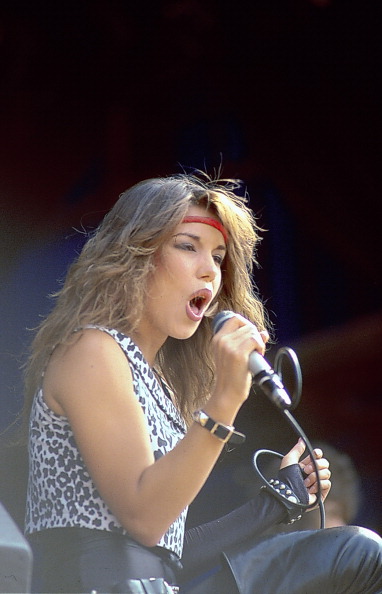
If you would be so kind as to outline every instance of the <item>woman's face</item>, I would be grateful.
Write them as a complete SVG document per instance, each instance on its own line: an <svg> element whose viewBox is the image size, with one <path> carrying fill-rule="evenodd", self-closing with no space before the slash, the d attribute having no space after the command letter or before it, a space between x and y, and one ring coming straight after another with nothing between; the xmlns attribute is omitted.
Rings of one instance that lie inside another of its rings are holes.
<svg viewBox="0 0 382 594"><path fill-rule="evenodd" d="M157 337L162 344L168 336L180 339L190 338L197 329L208 307L220 288L222 278L221 268L226 252L226 243L221 231L206 222L182 222L176 229L173 236L166 242L156 258L156 268L149 282L142 319L138 329L141 338ZM201 206L191 206L186 216L195 216L210 217L219 220L215 215Z"/></svg>

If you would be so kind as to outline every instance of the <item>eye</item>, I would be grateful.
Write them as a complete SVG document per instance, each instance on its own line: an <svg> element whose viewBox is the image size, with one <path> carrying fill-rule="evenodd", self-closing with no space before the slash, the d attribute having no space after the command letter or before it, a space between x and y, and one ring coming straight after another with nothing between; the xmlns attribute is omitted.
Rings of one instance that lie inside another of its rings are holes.
<svg viewBox="0 0 382 594"><path fill-rule="evenodd" d="M186 251L196 251L195 246L191 243L175 243L175 247Z"/></svg>
<svg viewBox="0 0 382 594"><path fill-rule="evenodd" d="M214 261L216 262L218 266L221 266L223 262L224 258L224 256L220 254L215 254L213 257Z"/></svg>

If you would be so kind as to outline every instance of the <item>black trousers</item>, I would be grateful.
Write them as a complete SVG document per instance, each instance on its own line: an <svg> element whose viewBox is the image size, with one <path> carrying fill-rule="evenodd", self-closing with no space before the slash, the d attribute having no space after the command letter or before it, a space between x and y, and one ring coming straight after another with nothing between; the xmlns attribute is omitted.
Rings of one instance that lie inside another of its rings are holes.
<svg viewBox="0 0 382 594"><path fill-rule="evenodd" d="M382 541L378 535L369 530L356 527L340 527L321 530L303 531L280 534L268 538L243 543L222 553L223 562L221 566L189 581L181 590L182 594L348 594L382 594Z"/></svg>
<svg viewBox="0 0 382 594"><path fill-rule="evenodd" d="M332 528L330 529L280 534L268 538L248 541L221 553L221 564L210 568L202 574L196 574L184 584L177 558L162 549L148 549L121 535L95 530L76 528L47 530L31 538L34 555L35 572L32 592L67 593L111 593L114 587L128 579L139 578L162 577L170 584L181 583L181 594L382 594L382 541L375 533L361 528L351 527Z"/></svg>

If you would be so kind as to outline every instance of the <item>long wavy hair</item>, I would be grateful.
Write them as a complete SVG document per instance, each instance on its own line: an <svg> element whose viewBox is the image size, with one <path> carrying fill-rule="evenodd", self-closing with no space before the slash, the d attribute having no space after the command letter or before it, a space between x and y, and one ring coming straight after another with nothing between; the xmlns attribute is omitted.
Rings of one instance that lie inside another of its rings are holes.
<svg viewBox="0 0 382 594"><path fill-rule="evenodd" d="M135 330L143 314L147 281L155 268L154 255L173 234L176 227L183 219L191 205L201 205L213 211L227 229L229 236L227 254L223 264L221 289L193 336L185 340L168 338L158 353L156 367L175 394L179 408L186 419L190 419L190 413L207 399L214 382L214 367L210 349L210 341L212 336L211 319L218 311L228 309L240 313L252 321L262 330L268 325L265 312L252 277L259 228L252 212L247 206L247 198L234 194L240 184L234 180L212 179L204 174L192 175L183 173L167 177L150 179L140 182L120 195L119 199L89 239L69 270L61 290L54 295L56 301L53 309L39 327L31 346L31 353L25 369L25 401L24 414L28 416L33 396L41 383L42 374L48 363L51 353L58 344L69 344L75 340L75 330L90 323L116 329L128 335Z"/></svg>

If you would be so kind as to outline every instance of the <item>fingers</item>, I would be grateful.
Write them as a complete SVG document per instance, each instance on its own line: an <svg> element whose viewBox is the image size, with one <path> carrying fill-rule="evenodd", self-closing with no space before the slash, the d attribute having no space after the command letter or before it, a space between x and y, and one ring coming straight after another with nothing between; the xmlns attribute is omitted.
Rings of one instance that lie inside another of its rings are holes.
<svg viewBox="0 0 382 594"><path fill-rule="evenodd" d="M261 336L264 343L265 345L269 340L269 334L266 330L262 330L261 332L260 330L260 336Z"/></svg>
<svg viewBox="0 0 382 594"><path fill-rule="evenodd" d="M316 493L318 490L318 484L317 475L315 472L311 472L304 480L304 483L310 493ZM318 476L322 489L326 488L326 489L330 488L330 481L331 473L329 468L319 469Z"/></svg>
<svg viewBox="0 0 382 594"><path fill-rule="evenodd" d="M305 449L304 441L300 438L293 448L284 456L280 466L280 468L283 468L293 464L298 464L299 460Z"/></svg>
<svg viewBox="0 0 382 594"><path fill-rule="evenodd" d="M331 480L330 482L331 473L329 469L329 463L327 459L323 457L323 451L318 448L314 449L313 453L316 464L317 472L309 454L300 463L299 460L305 449L305 442L300 438L298 442L282 460L281 467L282 468L291 464L298 463L305 476L304 480L304 484L307 489L309 496L309 503L312 504L316 501L316 497L320 485L322 500L325 500L331 488Z"/></svg>
<svg viewBox="0 0 382 594"><path fill-rule="evenodd" d="M313 450L313 452L315 460L318 460L322 458L323 456L323 452L321 449L317 448ZM302 460L301 459L300 465L305 472L305 466L307 466L310 462L311 464L311 459L309 455Z"/></svg>
<svg viewBox="0 0 382 594"><path fill-rule="evenodd" d="M226 335L229 335L230 340L240 344L246 341L249 352L256 350L262 354L265 352L265 346L269 339L269 333L265 330L259 331L255 325L239 314L235 314L224 323L222 327L216 335L217 341L222 337Z"/></svg>
<svg viewBox="0 0 382 594"><path fill-rule="evenodd" d="M323 452L319 449L315 449L313 452L316 463L316 465L319 469L324 468L329 466L329 462L323 457ZM308 475L314 471L314 466L310 456L308 456L300 462L300 466L304 473Z"/></svg>
<svg viewBox="0 0 382 594"><path fill-rule="evenodd" d="M327 459L323 458L323 452L319 449L315 449L313 452L316 464L314 465L312 461L310 456L306 457L305 459L300 462L300 466L305 475L311 478L311 483L314 476L316 480L315 467L316 466L319 472L319 476L323 478L330 478L329 463Z"/></svg>
<svg viewBox="0 0 382 594"><path fill-rule="evenodd" d="M308 491L310 502L314 503L314 497L318 492L319 487L318 483L320 484L322 500L325 500L331 488L331 480L330 482L331 473L328 460L323 457L323 452L319 449L315 449L313 452L316 462L318 472L318 476L310 457L310 455L299 464L306 476L304 483Z"/></svg>
<svg viewBox="0 0 382 594"><path fill-rule="evenodd" d="M241 316L236 314L227 320L213 338L212 343L214 352L215 368L215 385L212 395L213 401L220 404L228 399L233 401L229 405L240 404L249 396L252 380L248 363L250 354L255 350L264 354L266 334L262 335L254 325Z"/></svg>

